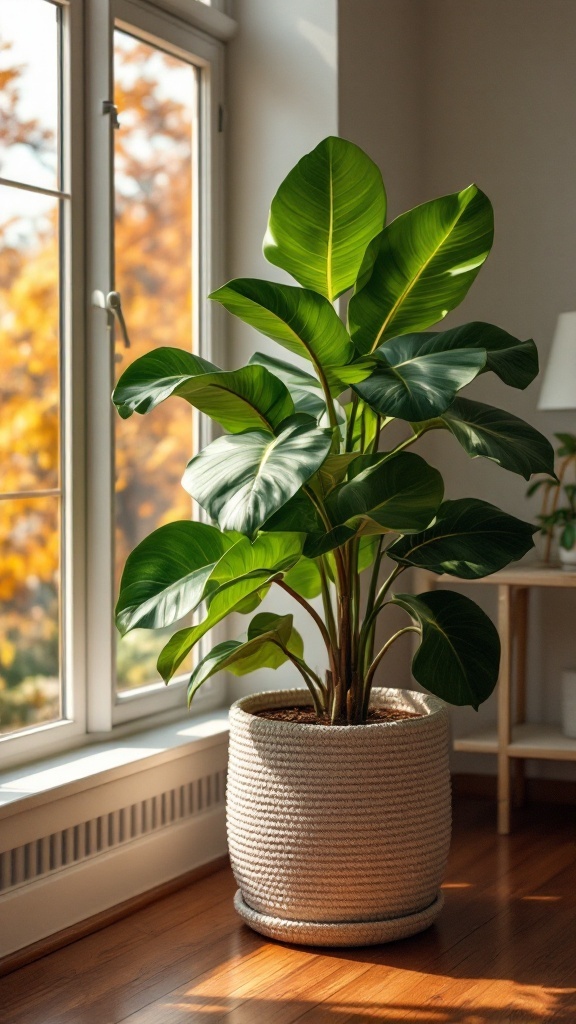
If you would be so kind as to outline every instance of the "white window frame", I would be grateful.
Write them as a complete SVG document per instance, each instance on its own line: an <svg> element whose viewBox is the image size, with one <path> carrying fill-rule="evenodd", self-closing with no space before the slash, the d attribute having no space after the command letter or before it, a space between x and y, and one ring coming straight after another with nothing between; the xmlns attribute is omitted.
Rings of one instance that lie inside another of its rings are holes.
<svg viewBox="0 0 576 1024"><path fill-rule="evenodd" d="M72 196L62 225L64 318L62 394L62 462L64 539L62 572L63 694L64 717L59 721L0 737L0 763L5 766L39 758L135 726L142 728L186 713L184 681L116 696L114 674L115 651L113 613L115 600L113 564L114 510L113 452L114 436L112 401L114 332L103 309L94 304L94 294L113 292L113 119L102 112L103 100L113 100L113 32L115 26L196 64L201 70L201 187L199 247L195 334L202 356L219 364L223 358L223 313L204 297L224 280L224 196L223 177L224 41L232 36L236 24L219 9L194 0L50 0L63 10L63 130L65 161L61 188ZM223 703L223 687L215 682L197 703L198 714ZM210 426L196 415L193 429L201 447L209 440Z"/></svg>

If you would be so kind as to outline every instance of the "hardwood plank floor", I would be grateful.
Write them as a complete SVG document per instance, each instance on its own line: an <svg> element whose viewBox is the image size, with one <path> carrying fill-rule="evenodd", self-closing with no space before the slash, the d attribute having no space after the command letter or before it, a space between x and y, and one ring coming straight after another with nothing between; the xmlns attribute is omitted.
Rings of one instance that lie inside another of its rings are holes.
<svg viewBox="0 0 576 1024"><path fill-rule="evenodd" d="M229 870L222 870L0 980L0 1021L4 1024L295 1024L347 1024L369 1020L387 1022L413 1021L431 1024L576 1024L576 816L573 808L529 806L521 814L511 837L495 835L493 802L459 800L455 812L454 838L445 886L446 906L437 923L425 933L401 942L372 948L322 951L270 942L242 925L230 905L235 886Z"/></svg>

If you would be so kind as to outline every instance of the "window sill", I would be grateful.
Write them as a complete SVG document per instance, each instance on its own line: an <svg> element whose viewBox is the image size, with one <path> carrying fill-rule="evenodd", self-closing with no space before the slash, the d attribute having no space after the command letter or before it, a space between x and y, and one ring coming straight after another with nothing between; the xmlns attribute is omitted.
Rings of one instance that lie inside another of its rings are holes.
<svg viewBox="0 0 576 1024"><path fill-rule="evenodd" d="M26 768L22 767L0 774L0 820L15 813L31 810L37 806L92 789L106 783L130 776L143 770L163 764L227 741L228 731L228 709L217 709L191 719L187 718L121 738L115 737L46 759Z"/></svg>

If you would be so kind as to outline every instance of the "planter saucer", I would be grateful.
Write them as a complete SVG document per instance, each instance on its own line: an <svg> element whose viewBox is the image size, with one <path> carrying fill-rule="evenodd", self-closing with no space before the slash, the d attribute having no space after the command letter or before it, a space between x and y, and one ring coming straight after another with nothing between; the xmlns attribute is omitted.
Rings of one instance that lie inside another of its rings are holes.
<svg viewBox="0 0 576 1024"><path fill-rule="evenodd" d="M234 896L234 905L237 912L252 929L268 937L282 941L304 945L352 947L379 944L409 937L423 930L432 924L443 907L444 899L441 891L432 904L419 912L396 918L380 920L335 923L313 922L290 920L259 913L245 903L240 888Z"/></svg>

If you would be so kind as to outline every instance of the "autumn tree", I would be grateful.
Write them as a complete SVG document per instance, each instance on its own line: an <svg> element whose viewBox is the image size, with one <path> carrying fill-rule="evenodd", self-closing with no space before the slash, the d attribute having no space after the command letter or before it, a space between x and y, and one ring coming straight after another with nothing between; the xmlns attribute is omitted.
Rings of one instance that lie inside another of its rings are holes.
<svg viewBox="0 0 576 1024"><path fill-rule="evenodd" d="M162 343L190 348L192 336L192 243L191 116L194 70L189 66L190 96L181 100L170 95L170 74L178 73L181 94L183 63L121 33L116 33L116 102L121 113L121 129L115 133L116 204L116 286L121 292L131 340L130 359ZM9 188L4 187L0 231L0 349L2 414L0 418L0 495L59 488L59 317L58 204L32 196L27 217L11 213ZM29 720L58 717L59 627L59 497L12 497L0 499L0 612L0 730L19 728ZM117 423L116 468L116 578L130 549L154 526L190 515L190 500L179 484L182 470L191 449L191 415L184 402L181 409L158 409L143 428L140 418ZM14 146L26 146L40 161L55 139L36 120L19 116L23 67L10 60L9 45L2 46L0 74L0 175L2 171L1 154ZM123 660L123 685L137 685L148 680L152 663L133 651ZM117 369L122 370L123 346L116 342ZM100 415L113 415L108 407Z"/></svg>

